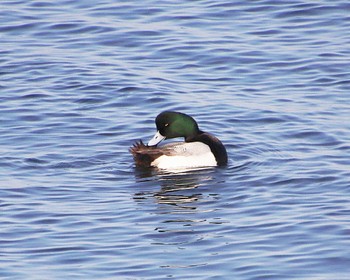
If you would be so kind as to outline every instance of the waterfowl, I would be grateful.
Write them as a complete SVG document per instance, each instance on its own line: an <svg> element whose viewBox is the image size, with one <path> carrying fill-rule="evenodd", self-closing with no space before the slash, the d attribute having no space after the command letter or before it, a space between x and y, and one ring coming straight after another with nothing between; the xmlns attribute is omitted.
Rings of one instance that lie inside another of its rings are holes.
<svg viewBox="0 0 350 280"><path fill-rule="evenodd" d="M196 121L190 116L183 113L171 111L166 111L159 114L155 120L157 131L153 138L146 145L141 141L135 143L129 150L133 156L137 166L148 167L156 167L161 169L184 168L200 167L219 166L223 166L227 164L227 153L225 148L219 139L212 135L200 130ZM185 142L176 142L158 146L161 141L167 139L177 138L178 137L184 137Z"/></svg>

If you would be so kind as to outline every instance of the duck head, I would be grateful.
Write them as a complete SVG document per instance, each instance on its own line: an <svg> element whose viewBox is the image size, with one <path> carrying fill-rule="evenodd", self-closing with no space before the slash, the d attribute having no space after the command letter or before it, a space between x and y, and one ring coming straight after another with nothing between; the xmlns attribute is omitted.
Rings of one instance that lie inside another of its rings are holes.
<svg viewBox="0 0 350 280"><path fill-rule="evenodd" d="M185 114L177 112L171 111L166 111L159 114L156 118L155 123L156 121L157 132L153 138L149 141L148 146L154 146L160 143L162 140L180 137L184 137L185 141L196 135L200 132L197 124L195 120L191 117Z"/></svg>

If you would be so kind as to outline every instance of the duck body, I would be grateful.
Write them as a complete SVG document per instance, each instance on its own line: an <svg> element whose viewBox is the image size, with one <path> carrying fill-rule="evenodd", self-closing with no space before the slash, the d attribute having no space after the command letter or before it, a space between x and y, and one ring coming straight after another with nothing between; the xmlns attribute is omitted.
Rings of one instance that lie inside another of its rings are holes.
<svg viewBox="0 0 350 280"><path fill-rule="evenodd" d="M149 142L147 146L141 141L134 144L130 149L135 161L136 166L149 167L156 167L162 169L193 168L198 167L223 166L227 164L227 153L223 144L214 136L208 133L199 130L197 123L192 117L182 113L170 111L166 111L158 115L156 119L157 133ZM177 137L184 137L185 142L179 142L171 143L160 146L157 145L163 140L166 139L176 138Z"/></svg>

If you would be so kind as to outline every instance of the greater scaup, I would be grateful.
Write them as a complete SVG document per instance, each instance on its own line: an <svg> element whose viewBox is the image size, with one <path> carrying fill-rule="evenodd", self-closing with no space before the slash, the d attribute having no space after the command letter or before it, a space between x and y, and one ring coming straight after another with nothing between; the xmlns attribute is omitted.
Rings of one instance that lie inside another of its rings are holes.
<svg viewBox="0 0 350 280"><path fill-rule="evenodd" d="M191 117L183 113L171 111L166 111L159 114L156 118L156 122L157 132L153 138L149 141L148 145L144 145L142 141L136 142L130 149L137 166L150 167L157 167L161 169L184 168L219 166L223 166L227 164L227 153L225 147L217 138L210 134L200 130L196 121ZM176 138L184 136L185 142L179 142L166 144L162 146L157 146L162 140L167 139Z"/></svg>

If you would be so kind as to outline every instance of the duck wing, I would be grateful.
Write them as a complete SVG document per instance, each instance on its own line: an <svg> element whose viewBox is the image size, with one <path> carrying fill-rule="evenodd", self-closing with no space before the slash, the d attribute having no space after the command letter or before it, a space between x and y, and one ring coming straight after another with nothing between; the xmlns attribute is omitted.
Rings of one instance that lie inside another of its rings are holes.
<svg viewBox="0 0 350 280"><path fill-rule="evenodd" d="M168 155L169 151L166 149L160 148L156 146L146 146L141 140L136 142L135 142L132 147L131 146L129 150L133 157L137 166L146 167L150 167L152 162L159 157L163 155Z"/></svg>

